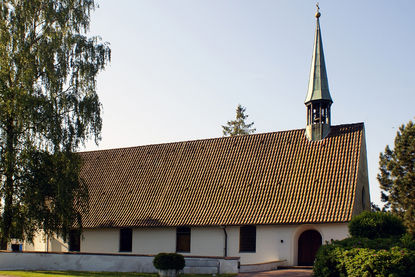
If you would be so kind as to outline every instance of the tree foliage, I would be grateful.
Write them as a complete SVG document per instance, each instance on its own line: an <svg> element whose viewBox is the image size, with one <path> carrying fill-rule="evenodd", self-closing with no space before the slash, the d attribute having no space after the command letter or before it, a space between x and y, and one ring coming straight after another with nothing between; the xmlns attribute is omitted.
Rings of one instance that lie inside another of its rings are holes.
<svg viewBox="0 0 415 277"><path fill-rule="evenodd" d="M41 229L48 233L57 233L66 237L69 230L80 218L80 213L85 207L87 191L79 177L81 159L74 153L89 137L99 142L102 124L101 115L101 106L96 91L96 77L110 59L110 50L107 43L102 43L99 38L86 36L89 26L91 13L96 6L93 0L3 0L0 4L0 157L1 191L0 246L4 248L11 237L31 239L35 231Z"/></svg>
<svg viewBox="0 0 415 277"><path fill-rule="evenodd" d="M377 177L382 191L381 200L386 203L386 207L393 213L401 217L409 232L413 235L415 234L415 125L411 120L409 123L400 127L395 138L394 145L394 149L391 149L387 146L384 153L380 153L380 157L379 166L380 172Z"/></svg>
<svg viewBox="0 0 415 277"><path fill-rule="evenodd" d="M236 109L236 116L235 120L228 121L226 126L222 125L223 131L223 136L231 136L246 135L254 133L257 130L254 128L252 128L255 122L247 123L245 121L248 117L248 115L244 113L246 112L246 108L242 106L239 104Z"/></svg>

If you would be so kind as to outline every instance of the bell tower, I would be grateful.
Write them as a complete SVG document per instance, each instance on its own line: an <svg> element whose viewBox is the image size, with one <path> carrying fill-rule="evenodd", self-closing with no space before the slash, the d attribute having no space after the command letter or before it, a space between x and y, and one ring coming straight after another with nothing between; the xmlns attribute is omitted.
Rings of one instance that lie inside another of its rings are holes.
<svg viewBox="0 0 415 277"><path fill-rule="evenodd" d="M333 102L330 95L327 75L324 57L323 46L321 36L320 24L319 19L321 15L318 4L317 3L316 24L316 29L312 61L307 95L305 101L307 112L307 117L306 136L311 141L316 141L324 139L330 132L331 120L331 113L330 109Z"/></svg>

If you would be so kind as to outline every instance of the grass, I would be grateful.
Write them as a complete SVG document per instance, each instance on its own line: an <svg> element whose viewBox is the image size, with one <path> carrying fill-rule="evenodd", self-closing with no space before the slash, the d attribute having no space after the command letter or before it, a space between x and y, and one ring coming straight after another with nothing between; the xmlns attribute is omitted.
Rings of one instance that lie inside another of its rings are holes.
<svg viewBox="0 0 415 277"><path fill-rule="evenodd" d="M128 277L128 276L151 277L157 277L157 274L141 273L127 273L121 272L123 273L113 272L90 272L68 271L0 271L0 275L7 276L20 276L24 277L28 276L39 277L65 277L80 276L89 277L100 276L115 277L113 276L119 277L124 276ZM213 275L191 274L184 274L180 276L187 277L210 277ZM230 277L235 276L235 274L219 274L218 277Z"/></svg>
<svg viewBox="0 0 415 277"><path fill-rule="evenodd" d="M24 277L28 276L39 277L51 277L55 276L62 277L82 276L86 277L103 276L111 277L116 276L118 277L123 276L132 276L151 277L155 277L158 275L156 274L132 273L125 273L103 272L88 272L68 271L0 271L0 275L13 276L20 276Z"/></svg>

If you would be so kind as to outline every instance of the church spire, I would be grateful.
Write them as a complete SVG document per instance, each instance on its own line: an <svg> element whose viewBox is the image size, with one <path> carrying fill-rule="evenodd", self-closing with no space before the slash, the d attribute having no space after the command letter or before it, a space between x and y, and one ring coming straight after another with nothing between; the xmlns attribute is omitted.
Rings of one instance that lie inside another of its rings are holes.
<svg viewBox="0 0 415 277"><path fill-rule="evenodd" d="M315 141L324 139L330 132L331 116L330 107L333 102L330 95L324 56L319 19L321 15L318 4L317 5L317 11L316 15L317 22L312 61L310 73L309 85L307 95L305 100L305 104L307 108L307 120L306 135L309 140Z"/></svg>

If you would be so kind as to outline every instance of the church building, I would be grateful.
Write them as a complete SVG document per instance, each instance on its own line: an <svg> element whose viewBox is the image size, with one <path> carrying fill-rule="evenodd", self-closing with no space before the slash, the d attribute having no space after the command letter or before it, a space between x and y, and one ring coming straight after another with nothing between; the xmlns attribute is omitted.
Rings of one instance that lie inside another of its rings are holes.
<svg viewBox="0 0 415 277"><path fill-rule="evenodd" d="M332 126L331 121L331 106L333 102L329 91L319 19L321 14L317 12L315 37L308 91L305 98L306 126L302 129L229 137L214 138L80 153L84 162L81 174L89 189L89 212L82 217L83 231L80 236L75 233L71 236L68 249L57 243L49 246L48 251L78 251L82 253L155 254L162 252L177 252L186 256L239 257L241 266L278 261L285 265L312 265L317 250L321 244L334 239L342 239L348 236L347 224L353 216L370 208L365 131L363 122Z"/></svg>

